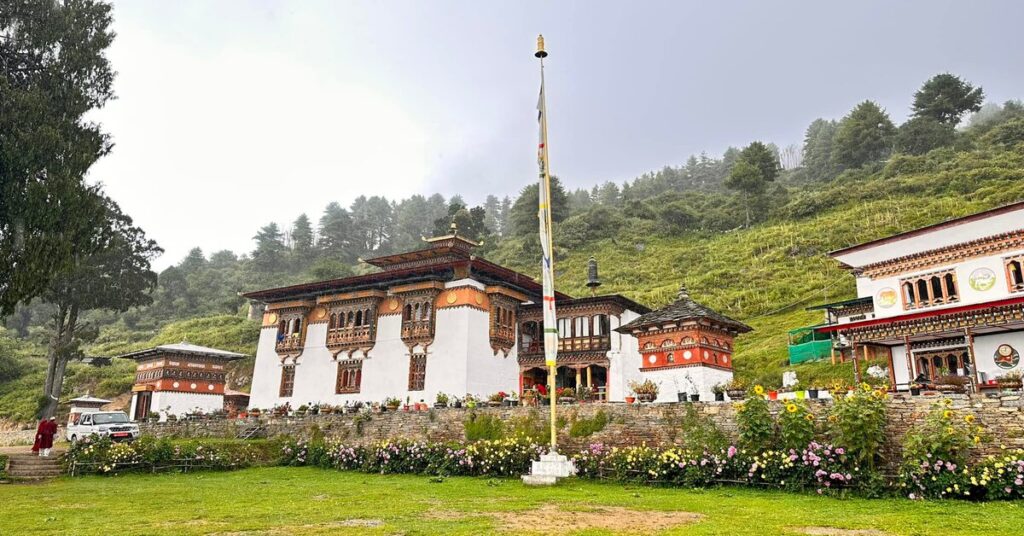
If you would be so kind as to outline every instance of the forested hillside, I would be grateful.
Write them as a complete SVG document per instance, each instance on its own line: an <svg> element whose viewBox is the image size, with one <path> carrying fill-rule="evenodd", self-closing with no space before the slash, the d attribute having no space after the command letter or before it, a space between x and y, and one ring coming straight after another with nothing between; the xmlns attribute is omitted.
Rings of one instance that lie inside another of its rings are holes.
<svg viewBox="0 0 1024 536"><path fill-rule="evenodd" d="M886 112L867 100L839 119L818 119L808 126L802 148L784 148L756 141L716 158L703 154L630 180L566 192L559 184L553 193L557 264L556 283L567 294L585 295L585 264L590 255L598 259L605 292L617 292L654 307L670 302L680 282L686 282L695 298L751 325L756 331L737 340L737 374L752 380L776 382L786 365L786 330L818 322L821 314L805 312L808 305L853 297L853 278L827 257L827 251L1024 198L1024 107L1018 101L984 105L982 91L952 75L938 75L913 94L910 120L895 126ZM238 295L240 291L370 271L357 259L420 247L421 237L443 232L455 220L461 233L485 241L480 255L530 274L538 274L539 245L536 235L537 186L529 185L514 199L489 196L481 206L469 207L461 197L415 196L402 200L360 196L347 208L331 202L315 220L303 214L286 227L271 222L254 233L255 249L245 253L192 251L185 259L161 273L151 303L118 313L101 310L84 311L82 318L93 329L80 332L83 355L115 355L156 343L190 341L253 354L258 326L245 318L246 305ZM39 399L44 356L52 329L53 305L39 300L15 309L0 340L0 418L30 419ZM131 386L131 366L123 363L101 370L76 364L65 385L66 396L90 389L102 396L115 396ZM847 370L819 363L798 367L801 378L824 378L847 374ZM234 388L247 388L252 361L239 364L231 375Z"/></svg>

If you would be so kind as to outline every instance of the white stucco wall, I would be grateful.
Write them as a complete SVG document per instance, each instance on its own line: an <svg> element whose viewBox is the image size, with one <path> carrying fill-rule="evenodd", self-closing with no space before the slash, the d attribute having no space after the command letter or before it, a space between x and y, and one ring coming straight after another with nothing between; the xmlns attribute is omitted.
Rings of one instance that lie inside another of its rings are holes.
<svg viewBox="0 0 1024 536"><path fill-rule="evenodd" d="M974 351L979 373L982 373L982 381L994 379L1008 372L1015 371L1020 372L1024 371L1024 331L981 335L975 337L974 346ZM1022 357L1021 362L1012 369L1002 369L995 364L994 358L996 350L1001 344L1010 344Z"/></svg>
<svg viewBox="0 0 1024 536"><path fill-rule="evenodd" d="M151 411L160 413L161 420L165 420L167 414L173 414L179 417L198 410L207 413L223 409L223 396L219 394L208 394L167 391L155 391L152 396Z"/></svg>
<svg viewBox="0 0 1024 536"><path fill-rule="evenodd" d="M277 327L265 327L261 329L256 353L250 397L250 408L271 408L277 402L281 375L281 361L275 350Z"/></svg>
<svg viewBox="0 0 1024 536"><path fill-rule="evenodd" d="M642 373L642 378L654 381L659 387L659 393L656 402L678 402L678 393L684 392L688 394L699 393L701 401L710 401L715 398L712 389L715 385L729 382L732 378L732 372L703 366L696 367L674 368L654 370L649 370Z"/></svg>
<svg viewBox="0 0 1024 536"><path fill-rule="evenodd" d="M837 260L853 267L858 267L900 257L984 238L1007 232L1024 229L1024 206L1013 211L980 219L975 221L961 224L882 244L835 256Z"/></svg>
<svg viewBox="0 0 1024 536"><path fill-rule="evenodd" d="M615 329L632 321L641 315L633 311L624 311L621 315L610 317L611 338L610 343L611 349L608 353L610 368L608 376L608 401L624 401L625 396L630 395L629 384L633 381L642 381L642 374L640 368L642 363L637 339L631 335L618 333Z"/></svg>
<svg viewBox="0 0 1024 536"><path fill-rule="evenodd" d="M1022 296L1020 292L1010 294L1003 261L1005 257L1024 254L1024 250L1009 252L966 260L945 266L934 267L927 269L874 280L863 276L857 278L857 291L859 297L874 297L876 318L885 318L920 311L935 311L947 308L994 301L1015 296ZM909 277L941 271L950 268L955 268L959 301L945 305L908 310L904 309L900 280ZM989 269L995 274L995 284L987 290L977 290L971 287L970 282L971 275L978 269ZM899 297L894 305L887 308L882 306L878 296L881 291L888 288L894 289ZM1024 227L1024 220L1020 223Z"/></svg>

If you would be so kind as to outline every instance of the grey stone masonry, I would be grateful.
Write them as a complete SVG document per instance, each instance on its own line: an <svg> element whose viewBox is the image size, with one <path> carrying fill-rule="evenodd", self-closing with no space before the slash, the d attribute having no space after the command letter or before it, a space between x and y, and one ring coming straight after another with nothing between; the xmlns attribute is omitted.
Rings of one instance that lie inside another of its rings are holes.
<svg viewBox="0 0 1024 536"><path fill-rule="evenodd" d="M464 423L471 412L495 416L509 423L536 419L541 423L546 422L547 408L504 407L496 408L457 409L451 408L422 411L374 413L368 415L338 414L301 417L263 417L246 419L189 421L174 423L142 424L142 432L160 437L195 438L235 438L259 425L259 437L293 436L308 437L318 430L328 438L365 445L392 438L401 438L442 442L465 440ZM684 420L688 406L707 417L729 436L735 438L737 434L736 409L731 401L658 404L591 404L559 406L559 414L567 423L559 429L559 449L566 454L596 442L618 447L644 444L654 447L671 445L685 435ZM1011 394L951 395L952 409L972 414L994 440L975 451L978 456L999 452L1000 448L1024 448L1024 402L1019 391ZM888 400L887 440L883 454L890 463L899 459L901 439L907 430L926 416L932 405L947 397L935 396L911 396L896 394ZM608 417L608 425L588 437L576 438L568 437L572 420L592 417L602 410ZM831 401L807 400L823 428ZM784 402L770 402L772 411L782 411Z"/></svg>

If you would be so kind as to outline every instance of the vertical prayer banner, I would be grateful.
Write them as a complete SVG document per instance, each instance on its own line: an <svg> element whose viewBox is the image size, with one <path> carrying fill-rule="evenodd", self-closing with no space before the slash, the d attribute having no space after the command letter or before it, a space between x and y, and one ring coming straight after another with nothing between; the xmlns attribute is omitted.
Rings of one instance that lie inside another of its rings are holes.
<svg viewBox="0 0 1024 536"><path fill-rule="evenodd" d="M547 120L543 69L541 75L541 85L538 106L539 139L538 150L539 179L539 233L542 250L543 317L545 359L548 367L555 367L558 342L555 302L553 263L552 228L550 194L551 189L548 160L547 133Z"/></svg>

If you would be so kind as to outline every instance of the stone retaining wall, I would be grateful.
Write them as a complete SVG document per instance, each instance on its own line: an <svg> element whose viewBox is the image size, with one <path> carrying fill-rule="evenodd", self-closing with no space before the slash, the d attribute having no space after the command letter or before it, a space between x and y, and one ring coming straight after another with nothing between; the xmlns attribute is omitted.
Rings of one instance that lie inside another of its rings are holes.
<svg viewBox="0 0 1024 536"><path fill-rule="evenodd" d="M420 412L373 413L367 416L345 415L325 415L302 417L263 417L259 419L194 421L174 423L144 424L142 432L161 437L196 438L212 437L223 438L237 437L250 427L260 423L262 437L290 436L307 438L318 428L328 438L339 439L351 444L368 444L390 438L404 438L434 441L464 441L464 424L471 413L497 416L510 423L520 420L532 420L547 423L547 407L529 408L512 408L443 409ZM731 402L698 402L659 404L595 404L559 406L559 414L568 422L580 418L590 418L600 411L605 411L611 420L603 430L583 438L570 438L568 423L559 429L559 443L572 450L596 441L615 446L641 445L660 446L672 444L686 432L682 425L688 406L709 418L730 437L736 437L736 410ZM1024 401L1018 393L1010 396L951 396L954 410L972 413L995 439L978 451L979 455L998 452L1001 446L1024 449ZM914 423L924 418L939 397L909 397L897 395L889 399L887 440L884 455L891 462L899 459L900 438ZM813 412L823 420L831 401L808 401ZM771 408L776 412L782 409L782 402L771 402Z"/></svg>

